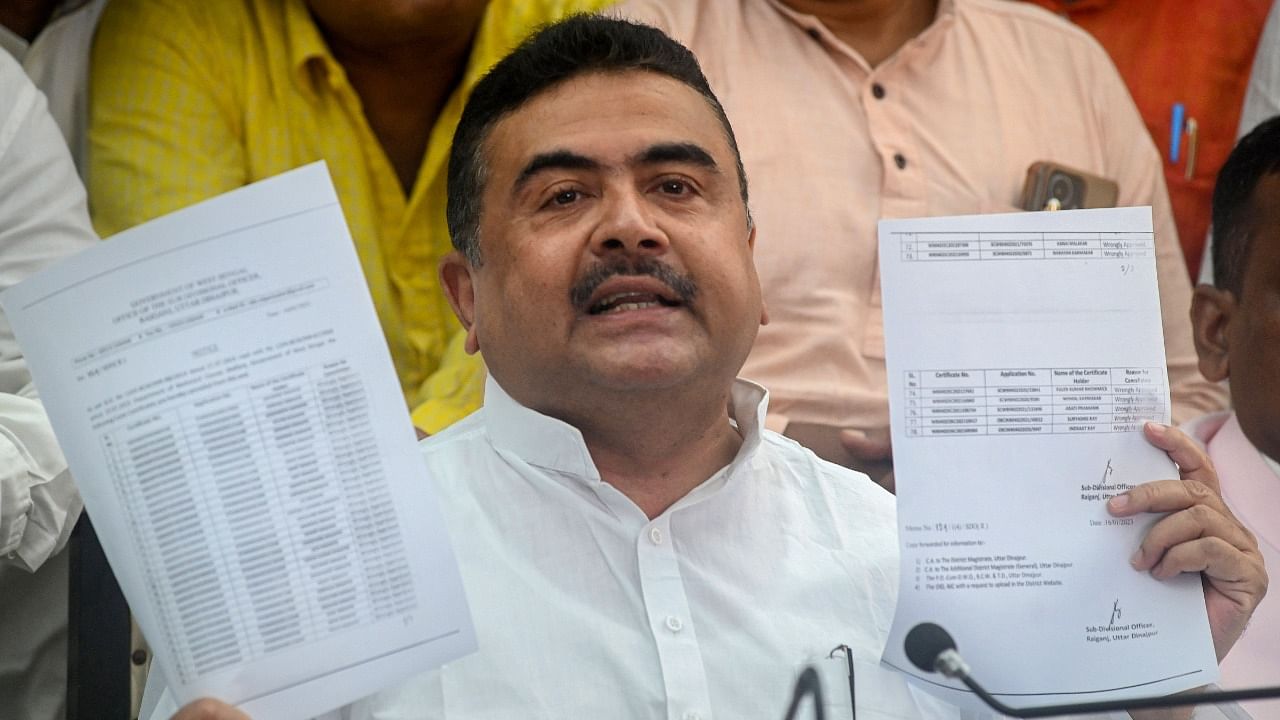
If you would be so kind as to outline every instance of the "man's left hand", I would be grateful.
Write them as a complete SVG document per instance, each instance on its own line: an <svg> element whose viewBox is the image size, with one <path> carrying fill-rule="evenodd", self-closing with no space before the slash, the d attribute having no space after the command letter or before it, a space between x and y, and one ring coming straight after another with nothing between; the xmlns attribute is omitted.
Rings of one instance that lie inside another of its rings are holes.
<svg viewBox="0 0 1280 720"><path fill-rule="evenodd" d="M248 716L235 708L222 702L208 698L202 698L183 707L170 720L251 720Z"/></svg>
<svg viewBox="0 0 1280 720"><path fill-rule="evenodd" d="M1177 429L1149 422L1143 430L1149 442L1167 453L1179 468L1180 479L1147 482L1109 500L1108 509L1113 516L1126 517L1145 512L1169 513L1151 528L1130 561L1135 568L1161 580L1186 572L1201 573L1210 626L1218 661L1222 660L1243 631L1253 611L1266 593L1268 581L1256 537L1237 519L1223 501L1217 474L1205 452L1189 437Z"/></svg>

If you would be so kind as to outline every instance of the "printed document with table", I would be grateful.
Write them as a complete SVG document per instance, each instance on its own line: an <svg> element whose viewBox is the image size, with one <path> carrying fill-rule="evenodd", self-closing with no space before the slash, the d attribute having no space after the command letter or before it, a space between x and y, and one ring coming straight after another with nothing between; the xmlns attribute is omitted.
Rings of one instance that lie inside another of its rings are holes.
<svg viewBox="0 0 1280 720"><path fill-rule="evenodd" d="M1142 482L1178 477L1172 461L1142 438L1144 420L1169 421L1169 402L1149 207L881 221L879 231L892 428L902 556L899 605L884 658L954 701L962 701L960 684L916 671L902 653L903 636L918 622L936 622L951 632L979 682L1012 706L1031 706L1166 694L1217 681L1217 671L1199 579L1192 574L1161 583L1129 566L1129 558L1155 517L1115 519L1106 512L1106 499Z"/></svg>
<svg viewBox="0 0 1280 720"><path fill-rule="evenodd" d="M115 237L9 290L2 298L113 568L178 702L212 695L264 718L303 718L318 714L474 650L474 635L454 558L341 209L323 164L314 164L166 216Z"/></svg>

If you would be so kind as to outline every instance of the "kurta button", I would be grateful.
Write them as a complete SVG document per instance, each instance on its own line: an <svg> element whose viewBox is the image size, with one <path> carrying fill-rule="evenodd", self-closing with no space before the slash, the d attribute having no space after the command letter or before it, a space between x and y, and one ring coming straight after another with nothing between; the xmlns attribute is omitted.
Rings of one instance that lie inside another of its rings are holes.
<svg viewBox="0 0 1280 720"><path fill-rule="evenodd" d="M893 157L894 162L899 169L903 169L906 167L907 161L904 155L900 153L896 153Z"/></svg>
<svg viewBox="0 0 1280 720"><path fill-rule="evenodd" d="M701 714L695 711L686 711L682 716L682 720L701 720L702 717Z"/></svg>
<svg viewBox="0 0 1280 720"><path fill-rule="evenodd" d="M671 632L676 633L681 631L683 627L682 621L677 616L668 616L665 621L665 625Z"/></svg>
<svg viewBox="0 0 1280 720"><path fill-rule="evenodd" d="M884 98L886 93L884 88L881 84L877 83L873 83L871 87L871 91L874 98L878 100Z"/></svg>
<svg viewBox="0 0 1280 720"><path fill-rule="evenodd" d="M649 538L654 545L661 545L663 541L663 534L660 528L656 527L652 527L649 532Z"/></svg>

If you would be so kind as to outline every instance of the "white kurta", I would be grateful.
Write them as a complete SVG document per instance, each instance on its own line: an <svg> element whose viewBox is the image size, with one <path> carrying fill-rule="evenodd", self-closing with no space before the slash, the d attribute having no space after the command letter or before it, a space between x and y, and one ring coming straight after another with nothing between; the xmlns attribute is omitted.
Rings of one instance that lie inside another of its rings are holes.
<svg viewBox="0 0 1280 720"><path fill-rule="evenodd" d="M825 659L834 646L848 644L861 664L875 666L891 622L898 582L894 498L863 476L825 462L789 440L762 428L767 396L761 387L739 380L733 391L733 412L744 440L736 459L652 521L620 491L602 480L577 429L518 405L491 378L483 410L421 445L452 537L477 630L479 652L331 714L332 718L676 718L782 718L796 677L807 663L821 666L832 718L850 717L845 662ZM898 705L902 717L937 717L915 707L932 703L902 690L859 697L859 705ZM173 706L163 702L156 717L167 717Z"/></svg>
<svg viewBox="0 0 1280 720"><path fill-rule="evenodd" d="M0 316L0 661L0 708L22 708L22 718L44 719L60 716L65 683L66 555L52 556L66 541L82 506L9 324ZM97 242L87 216L84 192L61 134L47 111L45 101L12 57L0 50L0 290L6 289L42 266ZM39 574L29 574L49 561Z"/></svg>
<svg viewBox="0 0 1280 720"><path fill-rule="evenodd" d="M893 498L862 475L826 462L793 442L762 427L767 401L762 387L740 380L733 392L733 413L744 441L736 459L652 521L628 498L601 479L577 429L518 405L490 377L482 410L420 445L454 545L477 632L479 652L333 712L322 720L476 720L481 718L756 719L782 719L795 679L807 664L819 669L830 720L851 718L846 664L827 655L839 644L853 647L858 672L857 715L861 720L991 718L991 713L957 710L905 685L902 677L877 667L896 603L898 553ZM152 720L168 718L178 709L154 671L148 685ZM1233 708L1200 708L1196 718L1242 718Z"/></svg>
<svg viewBox="0 0 1280 720"><path fill-rule="evenodd" d="M49 112L65 138L77 167L84 168L87 141L88 95L87 91L90 49L98 21L107 0L62 0L48 23L31 43L0 25L0 47L18 59L29 78L46 95Z"/></svg>

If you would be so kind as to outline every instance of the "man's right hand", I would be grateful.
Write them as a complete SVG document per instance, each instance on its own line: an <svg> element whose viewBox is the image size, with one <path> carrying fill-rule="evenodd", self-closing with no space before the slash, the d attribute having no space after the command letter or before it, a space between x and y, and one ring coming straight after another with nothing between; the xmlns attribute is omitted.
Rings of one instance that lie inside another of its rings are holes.
<svg viewBox="0 0 1280 720"><path fill-rule="evenodd" d="M248 716L237 709L223 702L207 698L203 698L185 705L171 720L251 720Z"/></svg>

